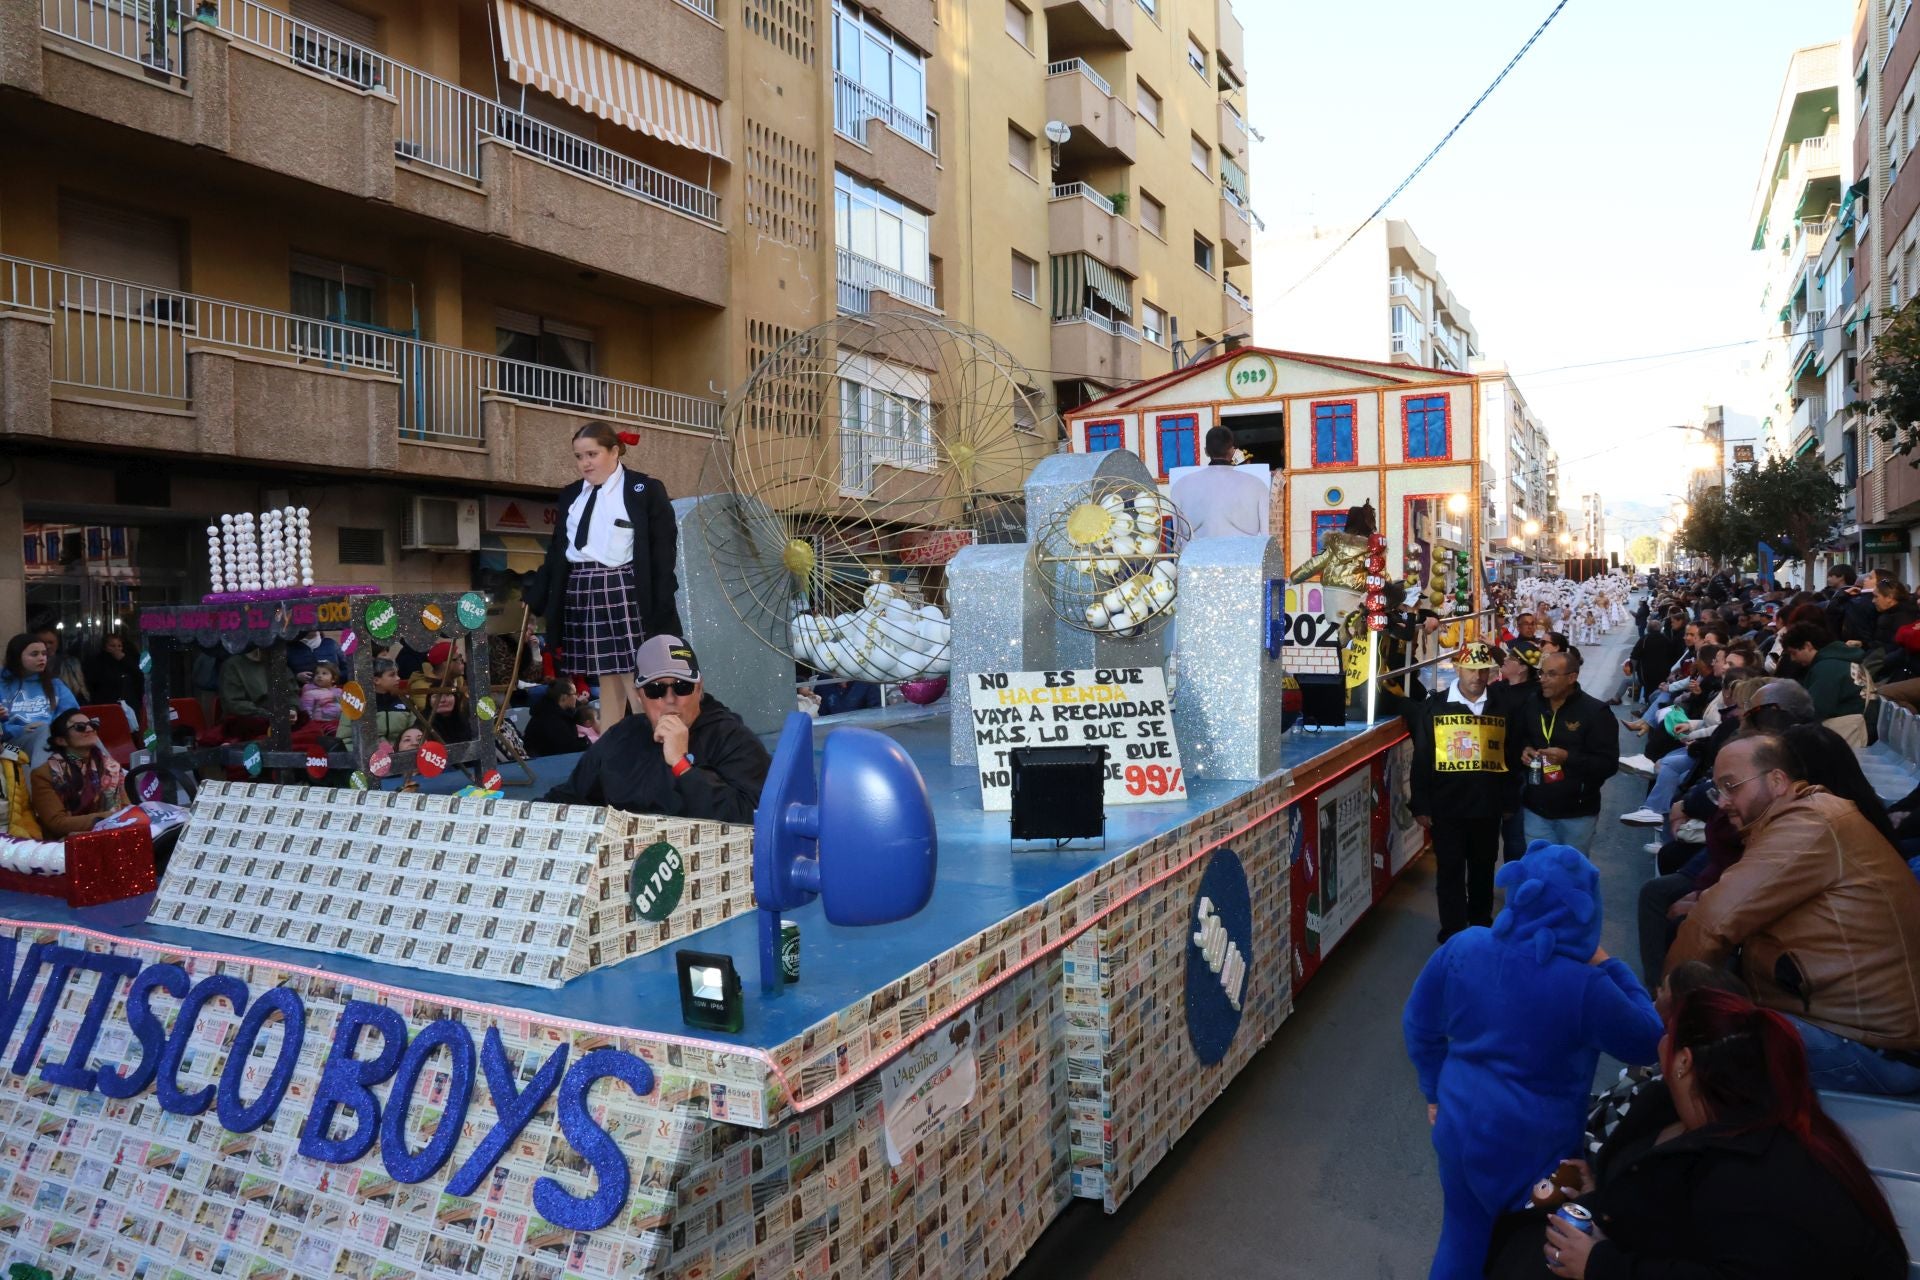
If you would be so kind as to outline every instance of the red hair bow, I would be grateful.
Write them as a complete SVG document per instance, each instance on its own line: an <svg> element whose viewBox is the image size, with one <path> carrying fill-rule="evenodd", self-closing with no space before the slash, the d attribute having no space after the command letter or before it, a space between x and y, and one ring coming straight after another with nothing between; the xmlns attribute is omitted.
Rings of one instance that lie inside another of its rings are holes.
<svg viewBox="0 0 1920 1280"><path fill-rule="evenodd" d="M626 447L637 447L641 438L638 432L621 431L617 433L617 437Z"/></svg>

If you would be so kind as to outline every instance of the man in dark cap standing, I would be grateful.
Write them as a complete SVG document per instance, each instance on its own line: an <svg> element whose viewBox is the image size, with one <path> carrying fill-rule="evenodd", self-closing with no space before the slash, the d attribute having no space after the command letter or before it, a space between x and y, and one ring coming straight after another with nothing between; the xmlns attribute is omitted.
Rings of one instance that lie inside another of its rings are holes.
<svg viewBox="0 0 1920 1280"><path fill-rule="evenodd" d="M1507 722L1516 700L1505 687L1489 687L1497 665L1489 645L1475 642L1464 647L1453 661L1458 679L1445 695L1405 706L1413 746L1410 807L1417 821L1431 832L1436 858L1441 943L1471 925L1491 925L1494 870L1499 857L1503 818L1518 807L1521 781L1519 732Z"/></svg>

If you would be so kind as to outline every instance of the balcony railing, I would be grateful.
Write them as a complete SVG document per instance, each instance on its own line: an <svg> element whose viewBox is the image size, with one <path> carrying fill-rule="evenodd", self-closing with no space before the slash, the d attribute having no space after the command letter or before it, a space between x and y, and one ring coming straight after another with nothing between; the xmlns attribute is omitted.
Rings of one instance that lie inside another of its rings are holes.
<svg viewBox="0 0 1920 1280"><path fill-rule="evenodd" d="M842 248L837 250L838 307L841 312L853 314L867 314L871 309L871 294L878 290L931 310L936 309L935 294L932 284L909 277L901 271Z"/></svg>
<svg viewBox="0 0 1920 1280"><path fill-rule="evenodd" d="M1051 189L1051 201L1069 200L1077 198L1086 200L1110 215L1117 215L1116 207L1111 199L1083 181L1064 184L1054 184Z"/></svg>
<svg viewBox="0 0 1920 1280"><path fill-rule="evenodd" d="M1225 295L1232 299L1244 310L1250 314L1254 311L1251 299L1241 290L1229 281L1224 281L1223 286L1223 291Z"/></svg>
<svg viewBox="0 0 1920 1280"><path fill-rule="evenodd" d="M1423 300L1423 294L1415 280L1402 274L1394 274L1389 277L1389 292L1391 296L1398 296L1417 301Z"/></svg>
<svg viewBox="0 0 1920 1280"><path fill-rule="evenodd" d="M480 180L480 142L490 137L591 180L646 201L719 225L720 206L718 194L392 59L252 0L224 0L218 10L221 27L243 44L358 89L388 91L396 101L396 157L407 163L431 166L473 181ZM191 0L42 0L44 27L114 55L182 74L180 24L191 19Z"/></svg>
<svg viewBox="0 0 1920 1280"><path fill-rule="evenodd" d="M1244 197L1230 185L1223 182L1221 186L1223 198L1226 204L1239 219L1250 224L1252 216Z"/></svg>
<svg viewBox="0 0 1920 1280"><path fill-rule="evenodd" d="M1404 354L1419 358L1422 353L1422 335L1416 331L1409 332L1393 332L1390 337L1390 350L1392 354Z"/></svg>
<svg viewBox="0 0 1920 1280"><path fill-rule="evenodd" d="M401 384L400 408L395 428L400 439L484 445L483 398L496 395L643 425L662 425L709 433L718 430L722 408L720 401L438 345L364 326L308 317L82 273L24 259L0 256L0 306L51 318L51 381L58 386L108 392L184 408L192 403L190 351L216 347L284 360L295 366L388 375Z"/></svg>
<svg viewBox="0 0 1920 1280"><path fill-rule="evenodd" d="M43 28L107 54L136 63L150 71L177 76L184 76L182 29L192 18L193 0L41 0Z"/></svg>
<svg viewBox="0 0 1920 1280"><path fill-rule="evenodd" d="M932 151L932 133L924 117L918 118L880 97L844 74L835 72L835 131L863 145L867 145L866 122L878 118L896 133L924 150Z"/></svg>
<svg viewBox="0 0 1920 1280"><path fill-rule="evenodd" d="M1077 74L1084 76L1107 97L1114 96L1109 82L1090 66L1084 59L1076 57L1069 59L1051 62L1048 66L1047 71L1049 77Z"/></svg>
<svg viewBox="0 0 1920 1280"><path fill-rule="evenodd" d="M1137 343L1141 341L1140 331L1135 327L1120 320L1088 308L1076 316L1057 317L1051 322L1056 326L1087 323L1103 331L1132 342Z"/></svg>

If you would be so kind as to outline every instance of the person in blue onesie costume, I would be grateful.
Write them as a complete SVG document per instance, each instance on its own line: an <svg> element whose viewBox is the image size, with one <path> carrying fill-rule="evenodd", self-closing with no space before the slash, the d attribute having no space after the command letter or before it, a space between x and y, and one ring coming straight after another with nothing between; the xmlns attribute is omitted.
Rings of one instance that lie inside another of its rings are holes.
<svg viewBox="0 0 1920 1280"><path fill-rule="evenodd" d="M1565 1158L1581 1156L1589 1094L1601 1050L1634 1065L1655 1063L1663 1025L1646 990L1631 969L1599 948L1602 915L1597 870L1579 851L1535 840L1522 858L1500 868L1495 883L1505 891L1505 906L1492 926L1467 928L1433 954L1416 981L1403 1013L1403 1034L1429 1110L1444 1199L1442 1229L1430 1280L1481 1278L1493 1223L1502 1212L1522 1206L1532 1185Z"/></svg>

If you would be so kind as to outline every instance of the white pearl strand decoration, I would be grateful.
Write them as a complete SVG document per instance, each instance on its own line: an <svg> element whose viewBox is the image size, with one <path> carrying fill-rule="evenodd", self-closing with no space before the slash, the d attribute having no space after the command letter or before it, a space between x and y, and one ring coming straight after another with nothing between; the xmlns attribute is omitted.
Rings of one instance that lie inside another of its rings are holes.
<svg viewBox="0 0 1920 1280"><path fill-rule="evenodd" d="M309 507L288 506L260 513L232 513L219 515L218 523L207 526L210 586L214 594L314 585Z"/></svg>

